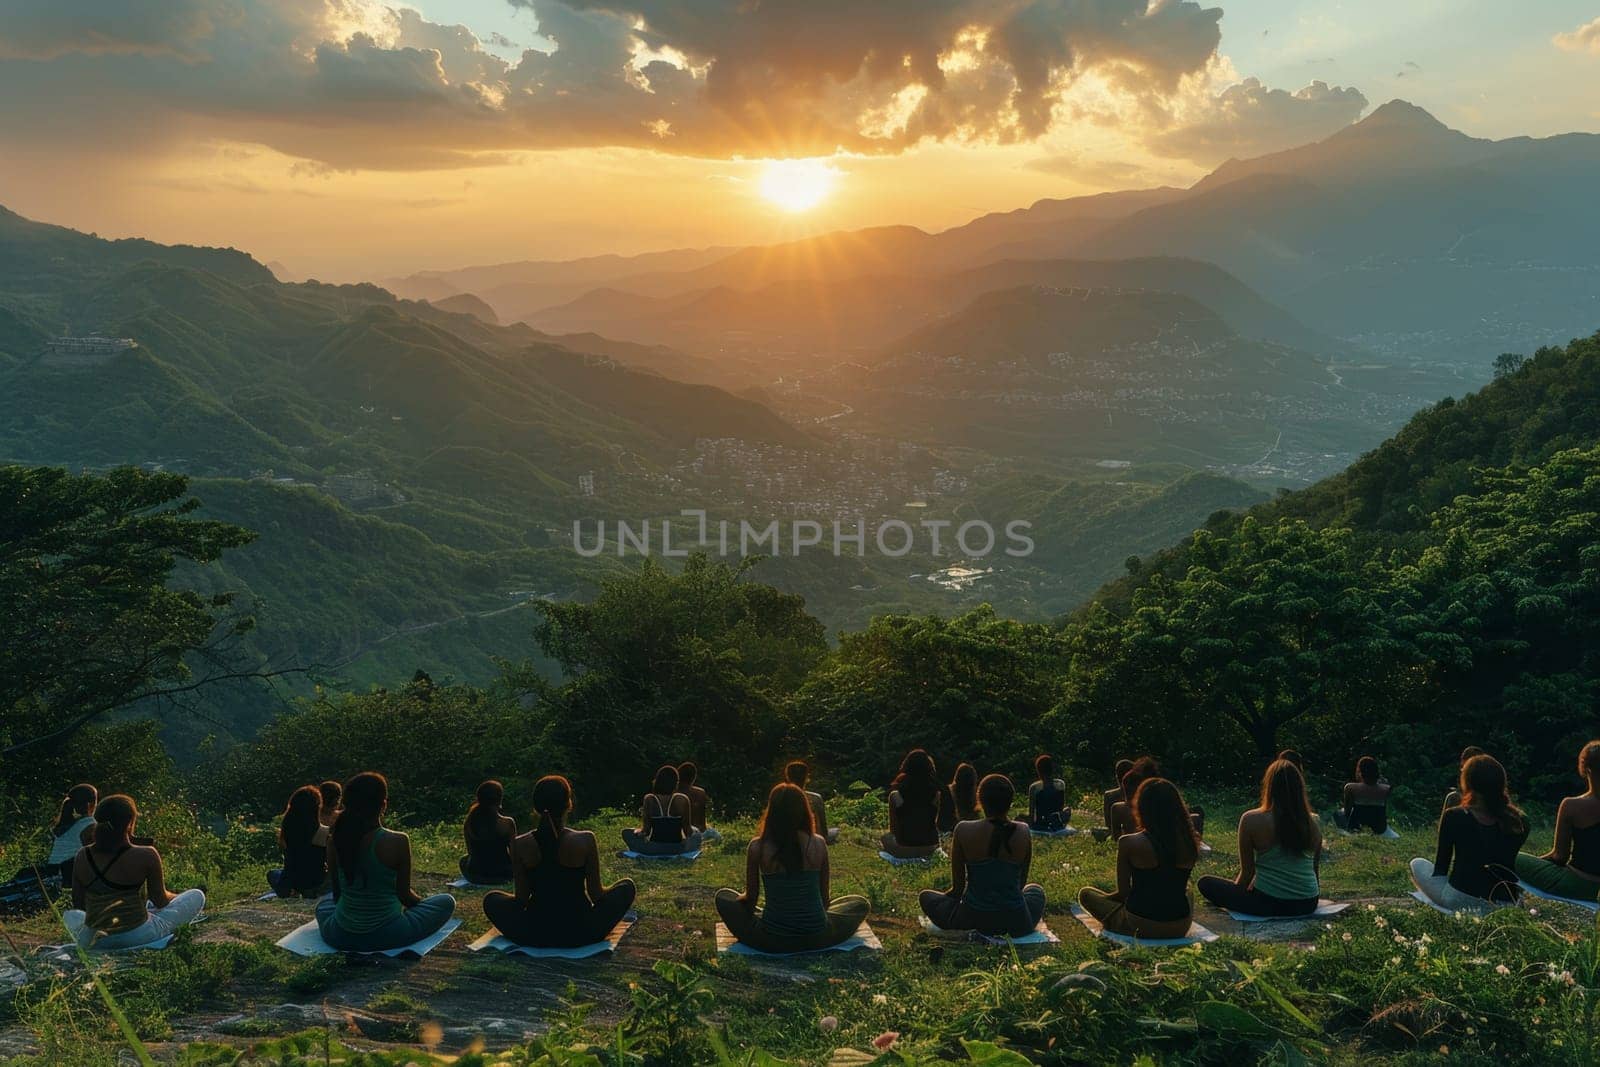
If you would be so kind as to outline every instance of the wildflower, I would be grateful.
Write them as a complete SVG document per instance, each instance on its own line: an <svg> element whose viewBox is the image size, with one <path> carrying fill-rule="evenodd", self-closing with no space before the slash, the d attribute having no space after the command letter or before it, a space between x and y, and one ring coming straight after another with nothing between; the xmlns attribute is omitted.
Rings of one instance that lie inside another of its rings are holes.
<svg viewBox="0 0 1600 1067"><path fill-rule="evenodd" d="M1403 935L1396 933L1393 937L1394 942L1398 944L1405 944L1406 940Z"/></svg>
<svg viewBox="0 0 1600 1067"><path fill-rule="evenodd" d="M1448 1056L1450 1051L1448 1044L1441 1044L1438 1054Z"/></svg>
<svg viewBox="0 0 1600 1067"><path fill-rule="evenodd" d="M878 993L873 995L872 1002L875 1005L886 1005L888 1002L888 998L886 994Z"/></svg>
<svg viewBox="0 0 1600 1067"><path fill-rule="evenodd" d="M1537 907L1530 907L1529 912L1530 916L1538 916L1539 912Z"/></svg>
<svg viewBox="0 0 1600 1067"><path fill-rule="evenodd" d="M823 1016L819 1021L819 1026L822 1031L830 1033L838 1029L839 1021L835 1016Z"/></svg>
<svg viewBox="0 0 1600 1067"><path fill-rule="evenodd" d="M1401 957L1397 956L1392 956L1389 961L1391 966L1395 966L1401 964Z"/></svg>
<svg viewBox="0 0 1600 1067"><path fill-rule="evenodd" d="M1351 933L1347 932L1342 934L1342 940L1345 942L1351 942L1353 938Z"/></svg>
<svg viewBox="0 0 1600 1067"><path fill-rule="evenodd" d="M880 1051L887 1051L892 1048L900 1036L899 1032L891 1031L887 1031L875 1037L872 1043L874 1047Z"/></svg>
<svg viewBox="0 0 1600 1067"><path fill-rule="evenodd" d="M1381 929L1387 927L1387 921L1381 916L1376 916L1373 921L1377 927Z"/></svg>
<svg viewBox="0 0 1600 1067"><path fill-rule="evenodd" d="M1372 912L1376 910L1376 905L1369 903L1364 906L1368 912Z"/></svg>
<svg viewBox="0 0 1600 1067"><path fill-rule="evenodd" d="M1502 976L1510 975L1510 969L1503 963L1496 966L1495 972Z"/></svg>

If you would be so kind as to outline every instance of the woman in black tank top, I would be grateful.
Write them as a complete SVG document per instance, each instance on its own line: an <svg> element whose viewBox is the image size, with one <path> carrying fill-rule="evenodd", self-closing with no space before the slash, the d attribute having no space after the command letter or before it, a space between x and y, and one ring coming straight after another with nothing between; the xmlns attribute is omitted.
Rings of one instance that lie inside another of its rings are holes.
<svg viewBox="0 0 1600 1067"><path fill-rule="evenodd" d="M1515 872L1521 881L1545 893L1569 899L1593 902L1600 898L1600 741L1592 741L1584 746L1578 761L1578 770L1586 785L1584 794L1565 798L1558 809L1554 844L1548 852L1539 856L1519 852L1515 862Z"/></svg>
<svg viewBox="0 0 1600 1067"><path fill-rule="evenodd" d="M888 794L890 830L881 837L881 850L895 858L926 858L938 851L942 788L936 778L936 768L932 758L925 750L915 749L906 755Z"/></svg>
<svg viewBox="0 0 1600 1067"><path fill-rule="evenodd" d="M515 838L511 848L515 893L493 891L485 895L483 907L486 916L502 934L514 943L536 947L579 947L605 940L630 909L637 893L633 882L625 878L608 887L601 884L597 843L592 832L571 830L565 825L572 806L572 789L565 777L552 775L541 779L534 788L534 804L540 821L534 831Z"/></svg>
<svg viewBox="0 0 1600 1067"><path fill-rule="evenodd" d="M469 810L463 824L463 836L467 851L458 864L460 873L472 883L482 885L500 884L510 881L512 872L509 847L516 834L515 820L502 812L504 789L499 781L490 779L481 783L476 791L475 801Z"/></svg>
<svg viewBox="0 0 1600 1067"><path fill-rule="evenodd" d="M1187 887L1199 854L1199 842L1182 795L1174 784L1160 777L1143 780L1131 800L1136 831L1118 839L1117 890L1109 893L1090 886L1080 890L1079 905L1109 931L1150 939L1180 938L1186 935L1192 922L1192 904Z"/></svg>
<svg viewBox="0 0 1600 1067"><path fill-rule="evenodd" d="M692 826L692 805L689 797L679 791L680 778L677 767L669 764L657 769L651 792L645 795L641 804L641 828L624 828L622 834L627 850L640 855L673 855L700 851L704 835Z"/></svg>

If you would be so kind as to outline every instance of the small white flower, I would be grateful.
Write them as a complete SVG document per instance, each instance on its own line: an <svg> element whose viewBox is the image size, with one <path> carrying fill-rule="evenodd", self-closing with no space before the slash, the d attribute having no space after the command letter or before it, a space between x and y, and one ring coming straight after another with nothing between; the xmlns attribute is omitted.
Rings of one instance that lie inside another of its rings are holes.
<svg viewBox="0 0 1600 1067"><path fill-rule="evenodd" d="M1342 940L1345 942L1351 942L1353 938L1351 933L1347 932L1342 934Z"/></svg>
<svg viewBox="0 0 1600 1067"><path fill-rule="evenodd" d="M879 993L872 996L872 1003L875 1005L886 1005L888 1002L888 998L886 994Z"/></svg>
<svg viewBox="0 0 1600 1067"><path fill-rule="evenodd" d="M1498 974L1503 976L1511 974L1510 969L1503 963L1496 966L1495 971Z"/></svg>

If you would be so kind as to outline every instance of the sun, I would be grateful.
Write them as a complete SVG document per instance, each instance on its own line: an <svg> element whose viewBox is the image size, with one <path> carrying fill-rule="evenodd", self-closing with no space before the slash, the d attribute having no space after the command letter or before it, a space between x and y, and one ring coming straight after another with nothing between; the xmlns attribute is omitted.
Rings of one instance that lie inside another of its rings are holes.
<svg viewBox="0 0 1600 1067"><path fill-rule="evenodd" d="M777 160L767 161L760 180L760 193L765 199L787 212L797 213L806 211L816 206L831 193L841 173L825 160L814 158Z"/></svg>

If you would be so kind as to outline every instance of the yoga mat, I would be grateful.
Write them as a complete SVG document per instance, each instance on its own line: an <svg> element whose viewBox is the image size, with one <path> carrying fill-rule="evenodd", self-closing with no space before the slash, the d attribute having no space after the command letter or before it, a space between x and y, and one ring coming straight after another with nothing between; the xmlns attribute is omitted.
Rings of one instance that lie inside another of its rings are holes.
<svg viewBox="0 0 1600 1067"><path fill-rule="evenodd" d="M278 946L298 955L305 956L336 954L344 951L328 945L321 936L317 921L311 920L297 928L276 942ZM354 955L381 955L393 958L405 956L419 959L436 947L463 923L459 918L451 918L436 932L410 945L388 950L352 951Z"/></svg>
<svg viewBox="0 0 1600 1067"><path fill-rule="evenodd" d="M1339 828L1339 833L1343 836L1351 837L1362 836L1373 836L1387 840L1397 840L1401 837L1399 833L1393 826L1389 826L1382 834L1370 835L1365 831L1352 831Z"/></svg>
<svg viewBox="0 0 1600 1067"><path fill-rule="evenodd" d="M1524 882L1519 881L1519 886L1523 892L1544 900L1574 905L1593 911L1600 911L1600 903L1559 896L1542 891Z"/></svg>
<svg viewBox="0 0 1600 1067"><path fill-rule="evenodd" d="M502 888L510 884L510 881L494 883L476 883L463 876L446 883L449 888L472 888L493 889Z"/></svg>
<svg viewBox="0 0 1600 1067"><path fill-rule="evenodd" d="M1455 915L1456 911L1447 908L1435 902L1420 890L1413 890L1410 896L1419 902L1424 904L1445 915ZM1460 909L1461 914L1482 915L1495 908L1513 906L1510 902L1497 903L1484 900L1481 906L1471 907Z"/></svg>
<svg viewBox="0 0 1600 1067"><path fill-rule="evenodd" d="M934 859L947 859L948 855L942 848L932 855L923 857L897 857L886 851L880 850L877 855L885 861L893 865L920 864L928 864Z"/></svg>
<svg viewBox="0 0 1600 1067"><path fill-rule="evenodd" d="M1070 913L1095 937L1108 939L1124 945L1143 947L1175 947L1215 941L1220 936L1198 922L1191 924L1188 935L1182 938L1166 939L1144 939L1105 930L1100 921L1082 909L1081 905L1073 904Z"/></svg>
<svg viewBox="0 0 1600 1067"><path fill-rule="evenodd" d="M701 855L701 849L689 852L662 854L643 854L624 849L616 854L621 858L640 860L673 860L694 861Z"/></svg>
<svg viewBox="0 0 1600 1067"><path fill-rule="evenodd" d="M169 934L163 938L144 944L115 949L102 949L87 945L86 950L92 954L106 955L145 950L158 950L166 948L174 938L175 934ZM43 955L52 956L62 953L72 954L75 950L75 945L70 941L57 946L41 946L33 951Z"/></svg>
<svg viewBox="0 0 1600 1067"><path fill-rule="evenodd" d="M926 914L919 916L919 923L924 931L935 937L968 942L975 942L991 945L1004 945L1009 943L1021 946L1059 943L1060 938L1051 931L1042 918L1032 932L1021 937L1008 938L1003 935L988 935L974 930L948 930L937 926Z"/></svg>
<svg viewBox="0 0 1600 1067"><path fill-rule="evenodd" d="M1315 911L1302 916L1268 916L1252 915L1227 909L1227 913L1234 919L1241 922L1260 922L1290 920L1300 920L1330 917L1340 914L1351 906L1349 903L1338 903L1321 898Z"/></svg>
<svg viewBox="0 0 1600 1067"><path fill-rule="evenodd" d="M613 929L606 939L588 945L564 948L536 947L520 945L509 940L493 927L486 933L468 945L470 951L490 950L510 954L519 954L534 958L583 959L614 951L621 940L638 920L637 914L630 912Z"/></svg>
<svg viewBox="0 0 1600 1067"><path fill-rule="evenodd" d="M714 927L718 953L770 958L786 958L832 951L851 952L860 949L871 951L881 951L883 947L878 937L867 922L863 921L855 935L836 945L823 949L816 949L785 953L765 952L751 947L737 940L725 925L719 920Z"/></svg>

